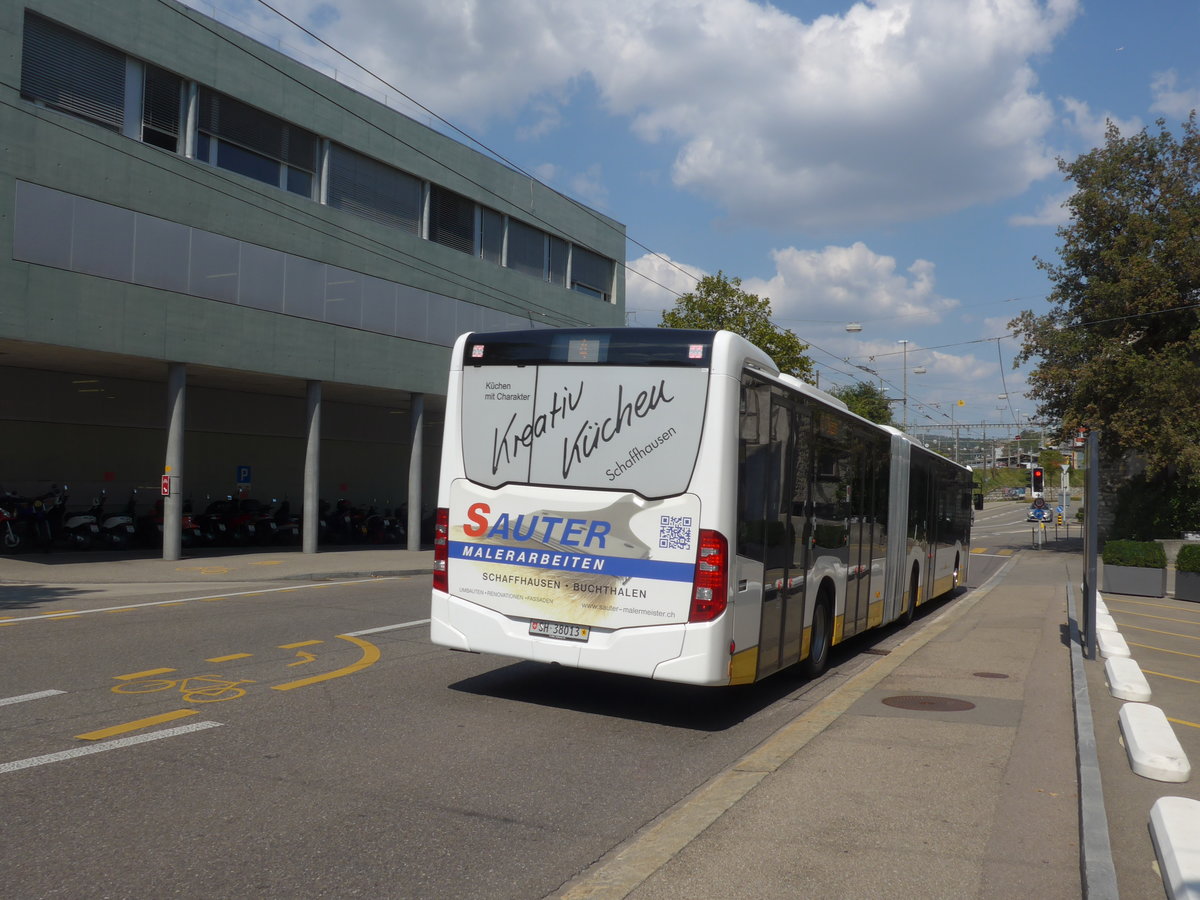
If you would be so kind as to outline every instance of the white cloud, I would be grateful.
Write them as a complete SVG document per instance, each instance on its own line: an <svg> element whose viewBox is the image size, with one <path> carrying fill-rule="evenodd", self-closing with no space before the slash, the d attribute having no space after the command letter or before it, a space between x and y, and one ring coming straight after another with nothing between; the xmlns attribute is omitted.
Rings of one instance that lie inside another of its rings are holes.
<svg viewBox="0 0 1200 900"><path fill-rule="evenodd" d="M1179 85L1178 73L1173 69L1155 74L1151 87L1154 100L1150 110L1183 120L1192 112L1200 109L1200 86L1183 87Z"/></svg>
<svg viewBox="0 0 1200 900"><path fill-rule="evenodd" d="M648 254L627 262L626 287L626 298L627 324L639 326L658 326L661 312L673 307L679 295L694 290L700 278L708 274L703 269L674 261L664 254Z"/></svg>
<svg viewBox="0 0 1200 900"><path fill-rule="evenodd" d="M1009 218L1009 224L1015 226L1050 226L1055 227L1065 225L1070 221L1071 215L1070 211L1065 205L1066 201L1072 196L1073 192L1069 190L1054 194L1045 198L1033 214L1015 215Z"/></svg>
<svg viewBox="0 0 1200 900"><path fill-rule="evenodd" d="M1093 113L1089 104L1074 98L1062 98L1062 103L1066 111L1062 124L1071 132L1077 135L1089 150L1104 145L1107 128L1110 123L1115 124L1120 134L1124 136L1130 136L1140 131L1144 125L1138 117L1122 120L1110 112L1099 114Z"/></svg>
<svg viewBox="0 0 1200 900"><path fill-rule="evenodd" d="M820 250L802 250L792 247L772 252L777 274L768 279L746 279L743 286L747 291L771 298L775 319L786 327L793 327L793 320L832 324L840 331L847 322L917 317L926 325L939 321L942 315L957 306L957 301L939 296L935 290L935 265L925 260L917 260L901 273L894 257L877 254L860 241L850 246L828 246Z"/></svg>
<svg viewBox="0 0 1200 900"><path fill-rule="evenodd" d="M873 0L809 22L753 0L610 0L605 4L542 0L463 0L446 4L414 0L339 0L335 10L323 0L281 0L283 10L444 117L473 128L498 118L528 117L524 133L531 137L556 127L579 79L590 78L609 113L627 118L637 136L676 148L673 182L723 206L733 220L814 231L918 219L1019 193L1055 168L1042 139L1055 120L1052 105L1037 90L1030 59L1047 52L1078 12L1078 0ZM283 27L259 16L257 23L278 32Z"/></svg>

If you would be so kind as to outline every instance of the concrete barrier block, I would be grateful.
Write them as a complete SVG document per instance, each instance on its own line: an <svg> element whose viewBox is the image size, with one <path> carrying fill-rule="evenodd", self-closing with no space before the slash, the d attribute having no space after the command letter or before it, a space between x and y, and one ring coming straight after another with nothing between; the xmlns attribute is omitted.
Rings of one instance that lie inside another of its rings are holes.
<svg viewBox="0 0 1200 900"><path fill-rule="evenodd" d="M1103 658L1122 657L1130 657L1131 655L1126 640L1116 631L1096 630L1097 645Z"/></svg>
<svg viewBox="0 0 1200 900"><path fill-rule="evenodd" d="M1112 695L1119 699L1136 702L1148 702L1151 698L1151 689L1137 662L1130 657L1112 657L1105 661L1105 671Z"/></svg>
<svg viewBox="0 0 1200 900"><path fill-rule="evenodd" d="M1151 809L1150 828L1165 888L1170 900L1200 900L1200 801L1180 797L1169 796L1159 798Z"/></svg>
<svg viewBox="0 0 1200 900"><path fill-rule="evenodd" d="M1132 769L1137 774L1153 780L1175 783L1186 782L1190 776L1190 764L1164 713L1157 707L1141 703L1125 703L1119 711L1119 722L1121 732Z"/></svg>
<svg viewBox="0 0 1200 900"><path fill-rule="evenodd" d="M1105 612L1098 612L1096 622L1097 630L1114 631L1118 631L1117 625L1111 616Z"/></svg>

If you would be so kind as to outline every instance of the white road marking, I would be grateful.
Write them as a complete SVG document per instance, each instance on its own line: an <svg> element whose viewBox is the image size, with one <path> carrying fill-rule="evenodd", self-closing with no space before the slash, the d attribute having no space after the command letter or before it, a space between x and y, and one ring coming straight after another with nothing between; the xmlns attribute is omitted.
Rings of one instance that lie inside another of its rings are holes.
<svg viewBox="0 0 1200 900"><path fill-rule="evenodd" d="M212 721L201 721L156 732L108 741L102 743L78 747L70 750L0 764L0 774L62 761L78 757L167 738L214 727L220 727L223 723Z"/></svg>
<svg viewBox="0 0 1200 900"><path fill-rule="evenodd" d="M427 618L426 619L416 620L408 622L352 632L343 633L347 636L354 637L379 633L394 630L422 625L429 624L431 620Z"/></svg>
<svg viewBox="0 0 1200 900"><path fill-rule="evenodd" d="M65 693L64 691L51 689L33 693L4 698L0 698L0 706L35 700Z"/></svg>

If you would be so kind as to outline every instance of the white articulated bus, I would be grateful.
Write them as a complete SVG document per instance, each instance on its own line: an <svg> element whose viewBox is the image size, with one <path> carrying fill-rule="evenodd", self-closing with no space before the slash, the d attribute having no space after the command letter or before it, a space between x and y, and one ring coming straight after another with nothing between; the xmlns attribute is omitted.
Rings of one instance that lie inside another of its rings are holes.
<svg viewBox="0 0 1200 900"><path fill-rule="evenodd" d="M456 341L451 362L438 500L430 634L434 643L459 649L700 685L748 684L796 663L811 675L825 669L831 646L875 626L911 617L914 606L956 588L965 578L970 548L972 481L970 470L934 454L893 428L878 426L849 412L844 403L780 371L763 351L733 333L652 328L579 328L465 334Z"/></svg>

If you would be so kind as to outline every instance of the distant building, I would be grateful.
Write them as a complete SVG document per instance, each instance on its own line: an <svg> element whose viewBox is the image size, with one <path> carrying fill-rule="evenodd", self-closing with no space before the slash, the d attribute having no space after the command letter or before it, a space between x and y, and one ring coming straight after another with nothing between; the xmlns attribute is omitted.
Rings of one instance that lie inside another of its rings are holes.
<svg viewBox="0 0 1200 900"><path fill-rule="evenodd" d="M318 72L172 0L26 0L0 9L0 247L0 415L6 448L0 486L27 494L66 481L78 501L104 487L117 499L136 486L156 494L166 461L168 401L184 402L178 486L195 503L243 490L263 499L288 495L296 508L306 486L325 498L391 506L432 505L450 344L462 331L624 322L624 226ZM304 482L312 411L320 422L320 472Z"/></svg>

